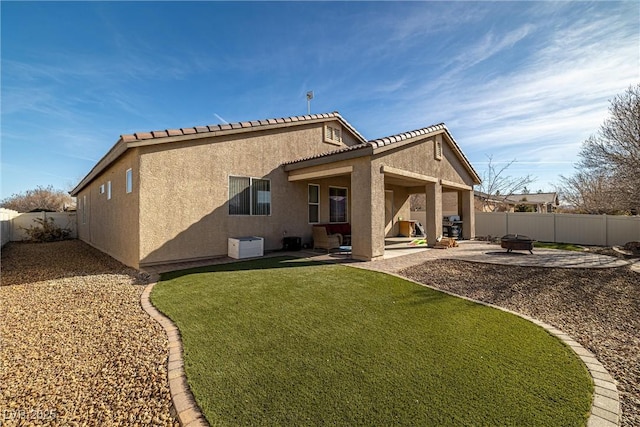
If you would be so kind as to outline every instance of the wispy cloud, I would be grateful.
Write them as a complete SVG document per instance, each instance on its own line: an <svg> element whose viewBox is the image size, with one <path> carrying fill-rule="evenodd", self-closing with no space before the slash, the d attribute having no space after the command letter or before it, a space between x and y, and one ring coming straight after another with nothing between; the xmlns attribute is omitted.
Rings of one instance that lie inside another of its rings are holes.
<svg viewBox="0 0 640 427"><path fill-rule="evenodd" d="M453 68L448 74L454 74L459 73L468 69L498 54L504 50L513 48L515 44L522 40L535 30L534 26L530 24L524 24L518 28L505 34L498 34L494 31L490 31L476 44L467 48L452 60Z"/></svg>
<svg viewBox="0 0 640 427"><path fill-rule="evenodd" d="M553 180L553 175L569 172L583 140L597 130L607 114L608 100L639 80L640 46L637 36L637 24L631 19L621 21L618 13L590 13L583 18L575 19L545 12L545 19L535 24L524 23L507 32L488 31L477 43L460 47L453 59L440 66L441 74L418 85L408 85L409 89L400 88L395 103L371 119L378 122L395 123L401 128L414 128L445 120L475 164L483 165L486 154L494 154L504 161L519 159L513 169L517 171L534 171L546 164L544 180ZM528 55L520 58L518 50L521 43L526 43ZM476 69L485 63L499 64L499 69L485 67L479 74ZM563 9L572 6L562 4Z"/></svg>

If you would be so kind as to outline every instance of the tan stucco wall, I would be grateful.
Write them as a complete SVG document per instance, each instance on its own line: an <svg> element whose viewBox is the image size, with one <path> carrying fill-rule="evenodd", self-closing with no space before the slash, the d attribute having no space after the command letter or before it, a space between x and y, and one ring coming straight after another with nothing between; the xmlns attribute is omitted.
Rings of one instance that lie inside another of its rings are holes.
<svg viewBox="0 0 640 427"><path fill-rule="evenodd" d="M353 191L352 198L352 258L365 260L378 258L384 255L385 215L385 196L384 175L379 168L371 167L371 160L369 156L352 160L353 170L351 177Z"/></svg>
<svg viewBox="0 0 640 427"><path fill-rule="evenodd" d="M78 232L79 238L127 265L138 268L139 228L138 216L139 208L139 195L138 158L135 149L129 151L118 160L108 169L98 176L78 194L77 199L78 210L77 214ZM132 168L133 180L133 189L132 193L126 193L126 172L128 168ZM111 180L111 199L107 198L107 182ZM104 193L100 194L99 188L102 184L106 187ZM86 212L83 212L85 196L86 198Z"/></svg>
<svg viewBox="0 0 640 427"><path fill-rule="evenodd" d="M395 185L385 184L385 191L393 191L393 216L392 220L393 222L391 230L386 234L392 237L397 236L400 230L398 223L399 219L408 220L410 219L410 205L409 201L410 193L406 187Z"/></svg>
<svg viewBox="0 0 640 427"><path fill-rule="evenodd" d="M455 191L444 191L443 189L442 198L443 201L442 206L443 216L462 215L461 209L461 205L459 202L461 192Z"/></svg>
<svg viewBox="0 0 640 427"><path fill-rule="evenodd" d="M227 237L254 235L264 237L266 250L281 249L282 236L311 236L311 227L308 222L307 201L307 183L316 181L289 183L287 174L280 165L288 160L311 156L340 148L324 142L324 123L295 126L287 130L268 131L189 142L141 147L140 178L141 186L140 213L141 235L140 258L142 264L148 264L227 255ZM271 216L231 216L228 212L228 183L230 175L271 179ZM350 187L348 178L336 178L322 180L321 206L322 218L328 220L328 185ZM349 137L343 128L343 141Z"/></svg>
<svg viewBox="0 0 640 427"><path fill-rule="evenodd" d="M434 142L435 136L431 136L421 141L417 141L408 145L402 145L398 144L398 147L387 150L374 155L373 167L378 167L383 165L390 166L407 171L429 176L469 186L473 185L473 178L462 163L457 157L451 147L446 140L446 137L442 136L443 155L441 160L436 160L434 154Z"/></svg>

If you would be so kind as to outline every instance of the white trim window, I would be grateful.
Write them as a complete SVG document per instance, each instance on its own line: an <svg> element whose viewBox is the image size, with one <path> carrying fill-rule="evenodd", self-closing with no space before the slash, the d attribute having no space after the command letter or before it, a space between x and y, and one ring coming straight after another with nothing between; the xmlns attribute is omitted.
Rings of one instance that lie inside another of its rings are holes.
<svg viewBox="0 0 640 427"><path fill-rule="evenodd" d="M126 170L126 193L131 193L133 188L133 182L132 169L130 168Z"/></svg>
<svg viewBox="0 0 640 427"><path fill-rule="evenodd" d="M269 216L271 213L271 183L269 179L264 179L247 177L229 176L229 215Z"/></svg>
<svg viewBox="0 0 640 427"><path fill-rule="evenodd" d="M316 184L308 184L308 222L311 224L320 222L320 186Z"/></svg>
<svg viewBox="0 0 640 427"><path fill-rule="evenodd" d="M99 186L99 194L104 194L105 192L105 185L103 184Z"/></svg>
<svg viewBox="0 0 640 427"><path fill-rule="evenodd" d="M112 195L112 188L111 181L107 181L107 200L110 200Z"/></svg>
<svg viewBox="0 0 640 427"><path fill-rule="evenodd" d="M348 189L343 187L329 187L329 206L330 214L329 223L346 223L348 217L347 213L348 197Z"/></svg>

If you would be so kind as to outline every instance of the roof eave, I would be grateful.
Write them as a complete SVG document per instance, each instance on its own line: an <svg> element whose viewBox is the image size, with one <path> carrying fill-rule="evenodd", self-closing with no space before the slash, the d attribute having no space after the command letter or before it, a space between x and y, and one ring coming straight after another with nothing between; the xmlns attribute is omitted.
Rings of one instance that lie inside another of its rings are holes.
<svg viewBox="0 0 640 427"><path fill-rule="evenodd" d="M93 167L90 171L69 193L70 195L74 197L96 177L105 169L127 151L129 147L122 137L112 147Z"/></svg>
<svg viewBox="0 0 640 427"><path fill-rule="evenodd" d="M348 150L307 159L304 159L284 164L283 165L284 170L288 172L291 171L316 166L328 164L340 161L349 160L360 157L369 156L373 154L373 148L367 144L362 144L362 146Z"/></svg>

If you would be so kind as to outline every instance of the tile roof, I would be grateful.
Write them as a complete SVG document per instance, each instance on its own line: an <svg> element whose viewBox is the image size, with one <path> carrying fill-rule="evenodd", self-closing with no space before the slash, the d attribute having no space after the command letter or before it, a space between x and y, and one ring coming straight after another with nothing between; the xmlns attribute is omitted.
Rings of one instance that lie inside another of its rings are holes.
<svg viewBox="0 0 640 427"><path fill-rule="evenodd" d="M462 151L444 123L441 123L423 128L377 139L372 140L352 146L324 153L309 157L298 159L284 163L282 165L287 165L330 156L367 147L374 149L387 146L413 138L429 134L440 131L444 131L453 145L455 151L477 181L480 182L481 180L477 173Z"/></svg>
<svg viewBox="0 0 640 427"><path fill-rule="evenodd" d="M315 120L330 119L334 118L339 120L358 138L363 142L367 140L349 123L336 111L329 113L315 114L258 120L221 124L174 129L159 130L148 132L140 132L121 135L120 139L124 142L132 142L177 136L181 136L197 134L210 133L229 130L258 128L272 125L301 122Z"/></svg>
<svg viewBox="0 0 640 427"><path fill-rule="evenodd" d="M391 136L368 141L362 143L328 152L321 153L316 155L298 159L283 163L283 165L292 164L309 160L330 156L341 153L369 147L372 148L377 148L390 145L394 143L409 139L417 136L424 135L447 128L443 123L439 124L424 128Z"/></svg>
<svg viewBox="0 0 640 427"><path fill-rule="evenodd" d="M350 146L337 149L332 151L320 153L315 155L297 159L290 161L282 163L282 165L286 165L293 164L309 160L321 158L338 154L357 150L367 148L373 147L368 142L364 142Z"/></svg>
<svg viewBox="0 0 640 427"><path fill-rule="evenodd" d="M284 163L283 165L293 164L309 160L367 148L374 149L386 146L420 136L439 131L444 131L453 145L454 150L475 178L480 182L479 177L443 123L395 135L368 141L347 121L336 111L330 113L314 114L257 120L213 125L160 130L121 135L119 140L71 192L74 196L99 173L131 146L128 144L144 141L151 141L157 139L203 134L212 134L212 136L221 131L244 130L248 131L252 129L259 130L259 128L290 123L298 123L308 121L322 121L330 119L338 119L361 143L328 152Z"/></svg>
<svg viewBox="0 0 640 427"><path fill-rule="evenodd" d="M431 126L390 136L368 141L368 143L375 148L386 146L412 138L420 136L429 134L441 130L447 130L446 126L442 123Z"/></svg>

